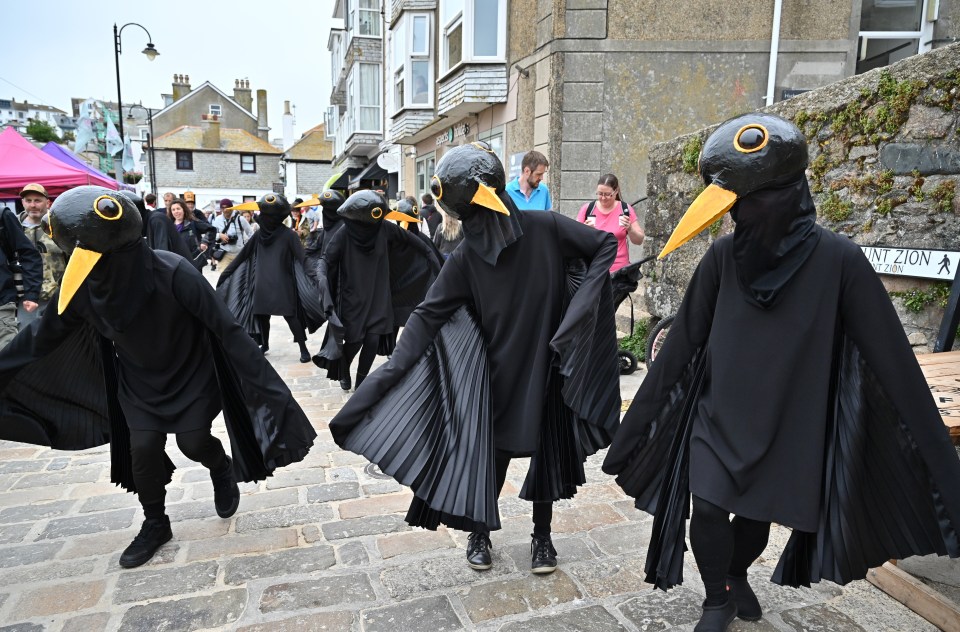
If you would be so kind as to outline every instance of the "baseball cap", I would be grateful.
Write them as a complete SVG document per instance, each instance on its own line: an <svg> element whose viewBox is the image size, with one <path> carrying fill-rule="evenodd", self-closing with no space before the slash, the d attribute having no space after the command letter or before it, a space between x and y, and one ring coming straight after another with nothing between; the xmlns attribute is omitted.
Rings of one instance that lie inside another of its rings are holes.
<svg viewBox="0 0 960 632"><path fill-rule="evenodd" d="M195 194L190 191L186 191L188 192L184 192L183 197L184 201L191 202L195 202Z"/></svg>
<svg viewBox="0 0 960 632"><path fill-rule="evenodd" d="M21 191L19 195L22 199L27 193L36 193L44 197L50 199L44 187L37 183L30 183L25 186Z"/></svg>
<svg viewBox="0 0 960 632"><path fill-rule="evenodd" d="M220 208L229 207L233 206L233 204L232 200L228 198L225 198L220 200L219 204Z"/></svg>

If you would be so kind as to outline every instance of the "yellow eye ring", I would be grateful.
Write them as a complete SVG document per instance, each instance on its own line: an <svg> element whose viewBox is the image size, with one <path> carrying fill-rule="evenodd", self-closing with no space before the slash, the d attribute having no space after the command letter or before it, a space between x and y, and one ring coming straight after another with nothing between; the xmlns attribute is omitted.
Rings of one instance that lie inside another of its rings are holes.
<svg viewBox="0 0 960 632"><path fill-rule="evenodd" d="M96 199L93 204L93 209L98 216L109 221L115 221L120 219L123 214L123 205L116 199L108 195L104 195L97 198ZM100 207L102 201L108 201L112 203L116 206L117 211L115 216L106 215Z"/></svg>
<svg viewBox="0 0 960 632"><path fill-rule="evenodd" d="M381 218L383 214L383 210L379 207L374 207L371 212L371 216L375 219L379 219Z"/></svg>
<svg viewBox="0 0 960 632"><path fill-rule="evenodd" d="M412 210L414 216L419 216L419 210L415 205Z"/></svg>
<svg viewBox="0 0 960 632"><path fill-rule="evenodd" d="M769 140L769 134L766 128L760 124L752 123L740 128L736 134L734 140L734 145L736 150L742 153L753 153L759 151L765 147ZM743 134L754 129L762 133L762 139L760 143L755 146L750 146L744 147L741 143L741 138Z"/></svg>
<svg viewBox="0 0 960 632"><path fill-rule="evenodd" d="M332 196L330 192L328 191L326 192L324 192L323 197L327 199L331 198Z"/></svg>
<svg viewBox="0 0 960 632"><path fill-rule="evenodd" d="M273 195L270 195L266 196L265 201L268 203L273 203L276 201L276 197Z"/></svg>
<svg viewBox="0 0 960 632"><path fill-rule="evenodd" d="M471 145L484 151L491 154L496 153L491 149L487 147L486 147L479 142L475 142L477 141L471 143Z"/></svg>
<svg viewBox="0 0 960 632"><path fill-rule="evenodd" d="M443 198L443 189L442 184L438 177L435 175L431 177L431 182L436 182L436 189L431 184L431 190L438 201Z"/></svg>

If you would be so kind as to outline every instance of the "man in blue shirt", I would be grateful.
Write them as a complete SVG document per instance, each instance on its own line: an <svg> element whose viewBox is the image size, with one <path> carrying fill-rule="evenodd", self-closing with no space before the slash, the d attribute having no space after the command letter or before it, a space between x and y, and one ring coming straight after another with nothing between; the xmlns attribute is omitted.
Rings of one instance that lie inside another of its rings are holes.
<svg viewBox="0 0 960 632"><path fill-rule="evenodd" d="M517 178L507 183L505 189L512 198L518 209L525 210L552 210L552 200L547 185L542 184L543 177L549 164L546 157L539 151L531 150L523 158L521 164L521 173Z"/></svg>

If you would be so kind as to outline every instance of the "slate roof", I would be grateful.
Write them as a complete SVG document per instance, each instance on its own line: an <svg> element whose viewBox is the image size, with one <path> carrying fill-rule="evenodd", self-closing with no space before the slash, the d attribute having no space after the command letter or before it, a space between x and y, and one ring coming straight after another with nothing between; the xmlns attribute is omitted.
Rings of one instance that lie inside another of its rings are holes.
<svg viewBox="0 0 960 632"><path fill-rule="evenodd" d="M250 153L280 155L283 151L245 130L232 128L220 129L220 151L230 153ZM154 144L155 148L160 149L203 151L214 151L202 147L202 128L198 126L181 126L157 138Z"/></svg>

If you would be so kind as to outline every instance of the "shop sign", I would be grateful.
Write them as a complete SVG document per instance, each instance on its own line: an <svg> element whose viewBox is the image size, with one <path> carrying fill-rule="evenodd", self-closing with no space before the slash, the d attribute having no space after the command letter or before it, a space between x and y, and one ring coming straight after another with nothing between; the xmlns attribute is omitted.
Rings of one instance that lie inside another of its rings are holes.
<svg viewBox="0 0 960 632"><path fill-rule="evenodd" d="M470 127L468 123L462 123L451 126L444 134L442 134L436 137L436 144L438 147L447 143L451 143L458 139L466 137L470 134Z"/></svg>

